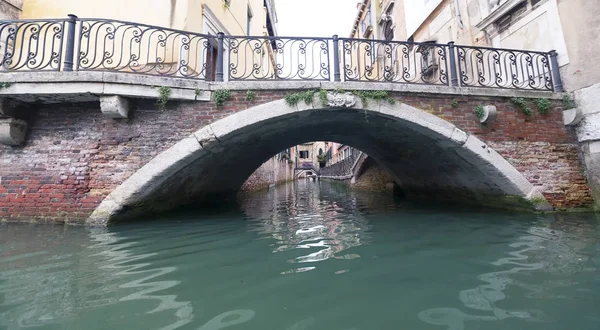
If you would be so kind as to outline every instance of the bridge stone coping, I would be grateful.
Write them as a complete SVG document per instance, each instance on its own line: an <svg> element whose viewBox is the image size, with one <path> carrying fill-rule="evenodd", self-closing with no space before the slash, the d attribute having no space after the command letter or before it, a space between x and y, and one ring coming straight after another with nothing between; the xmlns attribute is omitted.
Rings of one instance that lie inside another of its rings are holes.
<svg viewBox="0 0 600 330"><path fill-rule="evenodd" d="M428 85L362 81L358 82L302 81L264 81L258 80L219 82L214 82L174 77L117 72L90 72L82 71L62 72L13 72L0 74L0 80L12 84L8 87L0 90L0 96L8 97L28 103L32 102L53 103L85 101L97 101L100 95L116 95L131 98L151 98L155 99L159 97L157 87L163 86L172 88L170 99L177 101L210 101L210 92L218 89L241 90L301 90L305 89L383 90L392 92L440 94L444 95L537 98L562 99L562 93L543 91L493 88L453 87L442 85ZM195 95L197 90L201 91L199 95Z"/></svg>
<svg viewBox="0 0 600 330"><path fill-rule="evenodd" d="M98 101L101 96L118 96L130 98L155 99L159 98L158 88L163 86L171 88L170 100L181 101L210 101L210 94L207 82L188 79L126 73L102 72L14 72L0 74L0 81L11 83L9 87L0 89L0 97L6 97L26 103L38 102L43 103L62 103ZM201 92L196 96L196 88Z"/></svg>
<svg viewBox="0 0 600 330"><path fill-rule="evenodd" d="M115 220L144 214L148 208L159 211L165 211L179 205L182 201L170 192L185 191L189 194L201 194L206 189L214 189L209 180L194 180L185 178L194 176L193 171L206 171L202 175L214 175L210 165L216 160L236 153L230 149L236 142L250 137L254 134L262 135L261 130L274 128L268 124L274 120L280 125L286 125L284 119L310 114L315 111L330 111L333 115L337 110L322 104L316 96L311 104L299 103L293 106L287 105L284 99L255 106L250 109L236 113L205 126L157 156L130 177L108 195L87 220L87 224L104 225ZM528 201L531 208L544 211L553 210L541 193L516 169L505 159L479 139L459 129L455 125L436 116L399 102L393 105L386 102L370 102L366 106L358 99L355 106L357 111L367 111L373 115L391 119L401 125L410 125L411 129L443 144L449 152L457 155L462 161L462 165L473 169L492 186L499 188L503 195L497 197ZM477 189L468 182L463 182L465 189Z"/></svg>
<svg viewBox="0 0 600 330"><path fill-rule="evenodd" d="M546 91L488 88L460 87L452 87L444 85L431 85L409 84L378 82L340 82L318 81L230 81L219 83L211 83L210 88L211 92L217 89L242 90L301 90L312 89L316 90L321 89L332 90L339 89L352 91L353 90L381 90L393 92L424 94L433 94L467 96L478 96L501 97L544 98L557 100L562 98L563 93L558 93Z"/></svg>

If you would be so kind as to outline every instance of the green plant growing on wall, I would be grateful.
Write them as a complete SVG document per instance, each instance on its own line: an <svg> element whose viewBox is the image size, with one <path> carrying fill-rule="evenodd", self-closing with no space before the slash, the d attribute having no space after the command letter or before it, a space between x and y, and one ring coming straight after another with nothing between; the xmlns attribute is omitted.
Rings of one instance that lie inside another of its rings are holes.
<svg viewBox="0 0 600 330"><path fill-rule="evenodd" d="M232 96L231 91L226 89L218 89L220 90L215 90L213 94L213 100L216 106L218 107L222 107L226 101L230 100Z"/></svg>
<svg viewBox="0 0 600 330"><path fill-rule="evenodd" d="M352 94L356 96L360 97L361 100L363 104L363 106L367 106L370 99L371 100L384 100L389 101L387 102L391 104L395 104L396 100L394 98L390 96L388 91L380 90L374 90L372 91L353 91Z"/></svg>
<svg viewBox="0 0 600 330"><path fill-rule="evenodd" d="M451 105L452 108L457 108L459 104L457 100L455 99L453 99L450 105Z"/></svg>
<svg viewBox="0 0 600 330"><path fill-rule="evenodd" d="M536 197L531 198L530 202L534 205L536 206L538 205L547 203L547 201L544 197L538 196L534 196Z"/></svg>
<svg viewBox="0 0 600 330"><path fill-rule="evenodd" d="M164 86L159 86L158 89L159 97L156 103L158 107L159 110L164 111L172 93L172 91L170 87Z"/></svg>
<svg viewBox="0 0 600 330"><path fill-rule="evenodd" d="M562 98L563 108L563 110L568 110L576 107L575 103L569 94L564 94Z"/></svg>
<svg viewBox="0 0 600 330"><path fill-rule="evenodd" d="M479 105L475 107L475 113L477 117L480 121L485 117L485 110L483 105Z"/></svg>
<svg viewBox="0 0 600 330"><path fill-rule="evenodd" d="M539 113L544 115L549 113L551 111L551 107L552 105L550 100L544 98L540 98L535 100L535 103L538 109L538 111Z"/></svg>
<svg viewBox="0 0 600 330"><path fill-rule="evenodd" d="M196 88L194 92L195 92L195 100L197 100L200 95L202 92L203 91L198 88Z"/></svg>
<svg viewBox="0 0 600 330"><path fill-rule="evenodd" d="M317 157L317 161L320 163L325 163L326 161L326 155L324 154L319 154Z"/></svg>
<svg viewBox="0 0 600 330"><path fill-rule="evenodd" d="M285 97L285 101L289 106L293 106L297 105L299 101L304 101L305 104L312 104L315 92L314 90L307 90L309 91L300 92L286 95Z"/></svg>
<svg viewBox="0 0 600 330"><path fill-rule="evenodd" d="M531 116L533 115L533 111L531 109L528 105L526 100L523 98L512 98L511 101L514 104L519 108L520 108L523 113L527 116Z"/></svg>
<svg viewBox="0 0 600 330"><path fill-rule="evenodd" d="M251 90L247 90L246 93L246 100L249 102L255 101L254 100L256 96L256 94L255 92Z"/></svg>
<svg viewBox="0 0 600 330"><path fill-rule="evenodd" d="M7 82L0 82L0 89L7 88L11 86L11 83Z"/></svg>
<svg viewBox="0 0 600 330"><path fill-rule="evenodd" d="M327 91L323 89L322 88L319 92L319 98L323 106L326 106L328 103L327 95Z"/></svg>

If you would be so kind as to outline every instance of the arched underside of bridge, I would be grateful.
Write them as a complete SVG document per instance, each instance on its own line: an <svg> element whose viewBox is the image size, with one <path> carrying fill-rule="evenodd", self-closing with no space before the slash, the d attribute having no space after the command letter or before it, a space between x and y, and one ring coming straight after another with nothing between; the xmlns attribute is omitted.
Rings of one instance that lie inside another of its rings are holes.
<svg viewBox="0 0 600 330"><path fill-rule="evenodd" d="M459 200L497 207L516 208L548 208L549 204L530 182L501 156L480 140L460 130L445 120L405 104L370 101L364 106L359 100L354 108L331 108L323 106L316 97L312 106L300 103L296 106L289 106L282 100L263 104L237 113L206 126L157 156L118 187L101 203L87 221L92 224L103 224L150 213L159 212L213 198L238 190L248 176L269 157L291 146L310 141L335 141L355 147L365 152L389 171L408 196L412 194L434 198Z"/></svg>

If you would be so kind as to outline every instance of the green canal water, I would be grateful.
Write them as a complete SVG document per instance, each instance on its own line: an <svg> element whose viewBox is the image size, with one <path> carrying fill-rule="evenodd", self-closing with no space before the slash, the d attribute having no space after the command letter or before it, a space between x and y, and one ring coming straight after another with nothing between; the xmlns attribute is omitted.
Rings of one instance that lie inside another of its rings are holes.
<svg viewBox="0 0 600 330"><path fill-rule="evenodd" d="M102 329L297 330L462 329L600 330L600 223L594 215L537 215L450 208L439 205L416 205L379 194L362 194L331 183L297 182L266 191L241 197L238 206L211 210L181 212L165 217L105 228L95 228L21 224L0 224L0 329Z"/></svg>

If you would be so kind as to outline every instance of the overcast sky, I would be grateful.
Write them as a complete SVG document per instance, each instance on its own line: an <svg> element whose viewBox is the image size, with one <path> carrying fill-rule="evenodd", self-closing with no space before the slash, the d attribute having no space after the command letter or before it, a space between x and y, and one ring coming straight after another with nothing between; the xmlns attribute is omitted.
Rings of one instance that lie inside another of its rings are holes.
<svg viewBox="0 0 600 330"><path fill-rule="evenodd" d="M341 37L349 37L354 19L357 13L356 6L359 0L275 0L275 5L278 17L278 35L283 36L324 37L330 37L337 33Z"/></svg>

